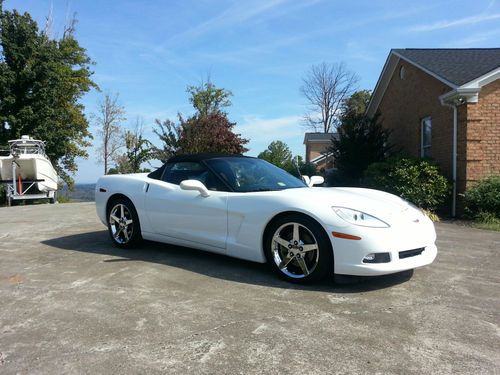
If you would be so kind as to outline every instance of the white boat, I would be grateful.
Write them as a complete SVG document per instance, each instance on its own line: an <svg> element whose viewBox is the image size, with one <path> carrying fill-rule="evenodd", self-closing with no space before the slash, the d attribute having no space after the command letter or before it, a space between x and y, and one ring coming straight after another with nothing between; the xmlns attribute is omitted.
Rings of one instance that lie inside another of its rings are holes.
<svg viewBox="0 0 500 375"><path fill-rule="evenodd" d="M40 192L44 193L58 190L58 178L57 173L45 152L45 143L40 140L35 140L28 136L24 135L20 139L8 141L11 155L0 157L0 180L6 182L15 180L16 185L31 184Z"/></svg>

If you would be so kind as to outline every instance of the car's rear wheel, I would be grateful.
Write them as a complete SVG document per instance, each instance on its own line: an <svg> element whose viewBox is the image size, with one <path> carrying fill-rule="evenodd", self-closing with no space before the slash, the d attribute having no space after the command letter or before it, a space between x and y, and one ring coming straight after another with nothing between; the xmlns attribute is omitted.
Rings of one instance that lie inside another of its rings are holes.
<svg viewBox="0 0 500 375"><path fill-rule="evenodd" d="M140 225L138 216L133 204L127 199L121 198L112 202L108 214L108 227L109 233L114 243L118 246L124 248L128 248L133 246L141 240Z"/></svg>
<svg viewBox="0 0 500 375"><path fill-rule="evenodd" d="M296 283L306 283L319 280L325 277L328 272L332 271L333 261L333 257L331 245L325 232L321 226L314 220L306 216L297 214L293 214L279 218L272 223L266 232L265 247L266 255L269 263L275 272L285 280Z"/></svg>

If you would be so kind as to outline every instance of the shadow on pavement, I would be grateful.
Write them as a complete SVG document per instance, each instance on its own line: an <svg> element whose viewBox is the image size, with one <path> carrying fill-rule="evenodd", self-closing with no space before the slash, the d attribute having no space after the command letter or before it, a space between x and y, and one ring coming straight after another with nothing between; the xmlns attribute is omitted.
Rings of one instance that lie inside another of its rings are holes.
<svg viewBox="0 0 500 375"><path fill-rule="evenodd" d="M42 241L43 244L59 249L84 252L93 254L108 255L112 257L102 262L127 262L134 261L151 262L179 268L216 278L243 283L288 289L310 290L340 293L356 293L382 289L394 286L408 281L413 275L413 270L390 275L362 278L358 277L348 278L342 277L342 284L334 283L333 277L310 285L297 285L286 282L278 278L266 265L242 260L189 248L153 242L145 241L133 249L121 249L113 245L106 230L103 230L66 236Z"/></svg>

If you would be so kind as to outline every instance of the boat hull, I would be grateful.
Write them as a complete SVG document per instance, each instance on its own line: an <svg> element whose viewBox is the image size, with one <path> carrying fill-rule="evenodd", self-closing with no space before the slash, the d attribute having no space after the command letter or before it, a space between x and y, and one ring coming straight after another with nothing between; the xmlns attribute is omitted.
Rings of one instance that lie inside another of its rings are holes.
<svg viewBox="0 0 500 375"><path fill-rule="evenodd" d="M10 180L13 178L12 171L13 173L12 163L15 161L17 165L15 179L17 182L20 176L21 181L44 180L36 183L37 189L41 192L56 191L58 188L58 178L57 174L49 160L40 155L34 155L24 154L16 158L10 157L4 157L0 158L0 175L2 180Z"/></svg>

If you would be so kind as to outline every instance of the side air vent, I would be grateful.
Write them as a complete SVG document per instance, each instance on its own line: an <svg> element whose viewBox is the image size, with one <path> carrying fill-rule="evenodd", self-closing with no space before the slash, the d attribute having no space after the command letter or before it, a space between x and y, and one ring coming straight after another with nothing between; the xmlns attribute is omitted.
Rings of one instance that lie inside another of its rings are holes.
<svg viewBox="0 0 500 375"><path fill-rule="evenodd" d="M399 252L399 259L403 259L420 255L426 249L424 248L419 248L415 249L409 250Z"/></svg>

